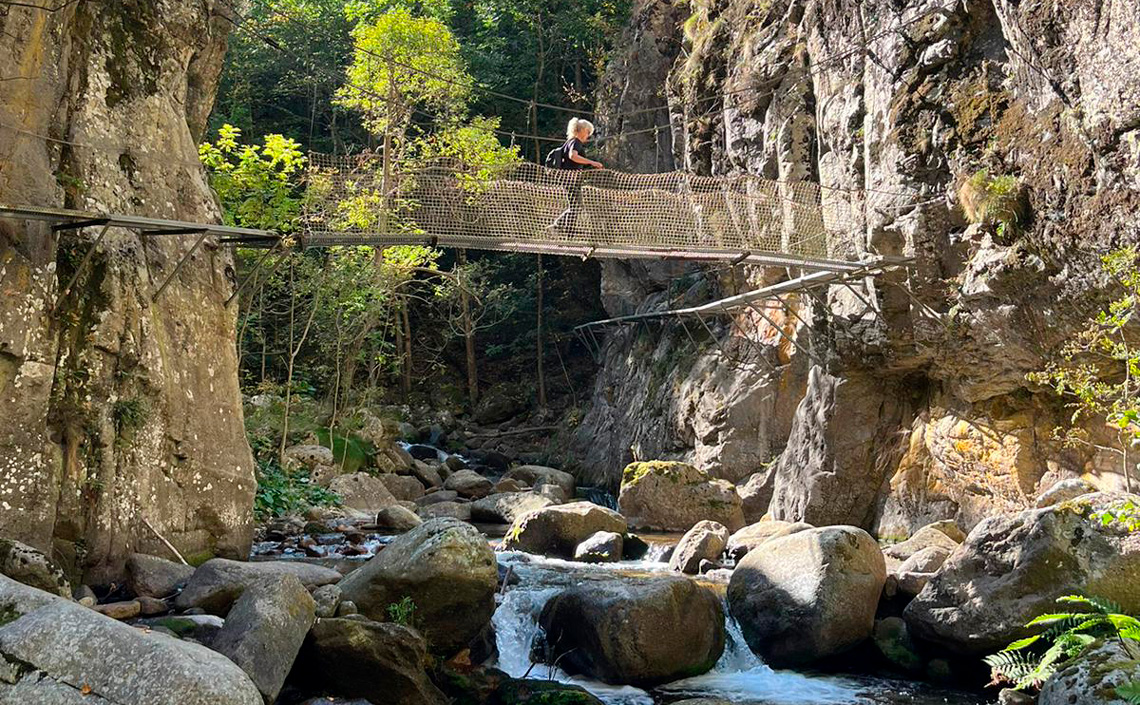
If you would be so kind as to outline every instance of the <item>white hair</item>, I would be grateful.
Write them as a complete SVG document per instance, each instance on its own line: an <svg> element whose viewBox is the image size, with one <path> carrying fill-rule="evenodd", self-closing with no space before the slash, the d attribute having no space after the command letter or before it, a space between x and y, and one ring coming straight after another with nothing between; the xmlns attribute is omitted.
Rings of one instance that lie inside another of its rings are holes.
<svg viewBox="0 0 1140 705"><path fill-rule="evenodd" d="M595 129L593 124L588 120L580 118L571 118L568 123L567 128L566 135L569 140L575 138L580 130L586 130L588 135L592 135Z"/></svg>

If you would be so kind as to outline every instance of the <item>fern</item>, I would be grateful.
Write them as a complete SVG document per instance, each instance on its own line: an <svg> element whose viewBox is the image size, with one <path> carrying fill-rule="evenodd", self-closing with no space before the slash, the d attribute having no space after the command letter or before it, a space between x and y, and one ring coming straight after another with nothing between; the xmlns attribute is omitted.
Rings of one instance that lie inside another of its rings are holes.
<svg viewBox="0 0 1140 705"><path fill-rule="evenodd" d="M1038 616L1027 623L1026 627L1045 627L1040 633L1015 641L999 652L983 659L992 668L993 684L1012 682L1017 690L1039 686L1065 664L1078 656L1099 638L1119 638L1126 649L1129 641L1140 641L1140 619L1123 613L1121 606L1110 600L1093 596L1068 595L1057 599L1057 603L1078 606L1086 611L1050 613ZM1136 704L1140 705L1140 682L1120 687L1136 686Z"/></svg>
<svg viewBox="0 0 1140 705"><path fill-rule="evenodd" d="M1115 691L1118 696L1131 705L1140 705L1140 681L1131 681L1116 687Z"/></svg>

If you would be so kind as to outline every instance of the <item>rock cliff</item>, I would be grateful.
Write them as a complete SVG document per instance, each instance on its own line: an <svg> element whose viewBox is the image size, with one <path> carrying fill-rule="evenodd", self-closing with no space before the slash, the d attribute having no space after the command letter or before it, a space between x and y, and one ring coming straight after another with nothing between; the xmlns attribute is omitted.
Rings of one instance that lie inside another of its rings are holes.
<svg viewBox="0 0 1140 705"><path fill-rule="evenodd" d="M159 298L152 295L197 237L155 236L112 228L85 266L80 265L100 229L54 233L48 223L0 219L0 533L46 550L94 584L115 579L130 551L168 555L156 531L187 555L246 556L251 538L253 463L243 432L231 311L223 307L235 279L230 256L214 238L207 239ZM0 202L217 222L219 211L197 160L197 146L212 104L230 24L221 14L229 6L209 0L128 0L117 3L60 3L55 12L25 4L0 7L0 176ZM69 293L63 289L79 273Z"/></svg>
<svg viewBox="0 0 1140 705"><path fill-rule="evenodd" d="M774 493L770 512L780 519L856 524L886 536L903 535L934 519L955 518L970 527L991 510L1025 507L1042 488L1063 477L1084 475L1106 489L1123 486L1119 458L1110 452L1064 449L1051 436L1069 416L1052 395L1025 382L1105 296L1095 253L1139 238L1140 188L1140 41L1135 0L1051 4L810 0L643 0L606 82L600 112L649 108L661 99L641 86L666 85L673 160L678 167L708 174L752 173L785 181L816 180L852 213L849 230L831 244L834 256L899 255L914 258L910 269L871 281L864 297L874 310L840 287L769 309L774 323L812 349L811 359L755 313L698 325L610 332L592 404L576 435L588 476L614 485L632 458L682 458L731 481L762 472ZM798 273L775 270L680 272L663 266L604 268L603 295L613 312L714 298ZM646 169L646 144L613 139L608 159ZM1007 193L1003 218L978 213L979 192L1001 183Z"/></svg>

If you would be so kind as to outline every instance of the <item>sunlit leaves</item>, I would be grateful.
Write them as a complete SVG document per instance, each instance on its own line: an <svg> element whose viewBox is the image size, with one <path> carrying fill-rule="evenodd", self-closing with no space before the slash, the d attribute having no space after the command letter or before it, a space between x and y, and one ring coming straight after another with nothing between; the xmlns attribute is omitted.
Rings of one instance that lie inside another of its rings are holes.
<svg viewBox="0 0 1140 705"><path fill-rule="evenodd" d="M288 232L295 230L301 207L301 202L296 183L306 161L296 141L279 135L266 135L262 146L240 144L240 130L228 124L220 128L216 142L202 144L199 149L200 159L210 172L210 183L221 201L226 222L231 225Z"/></svg>

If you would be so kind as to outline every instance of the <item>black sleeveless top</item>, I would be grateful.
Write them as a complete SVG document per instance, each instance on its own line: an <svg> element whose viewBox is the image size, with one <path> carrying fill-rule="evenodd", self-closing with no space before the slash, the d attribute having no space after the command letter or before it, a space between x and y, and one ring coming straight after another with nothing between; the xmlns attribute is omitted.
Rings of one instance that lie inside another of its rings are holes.
<svg viewBox="0 0 1140 705"><path fill-rule="evenodd" d="M570 156L572 151L576 151L580 157L585 157L585 144L575 137L566 141L562 147L562 164L561 168L569 170L585 169L588 165L578 163L571 160Z"/></svg>

